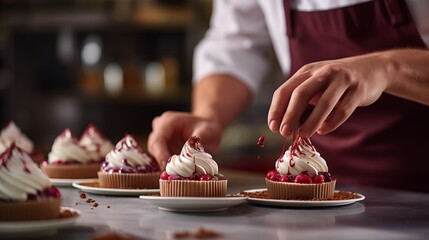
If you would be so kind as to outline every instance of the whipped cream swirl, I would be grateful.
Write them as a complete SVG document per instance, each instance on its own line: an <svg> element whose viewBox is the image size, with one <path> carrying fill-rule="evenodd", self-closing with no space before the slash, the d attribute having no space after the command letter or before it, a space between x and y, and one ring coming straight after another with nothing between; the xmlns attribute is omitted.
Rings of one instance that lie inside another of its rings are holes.
<svg viewBox="0 0 429 240"><path fill-rule="evenodd" d="M277 171L282 175L289 174L293 176L297 176L303 172L307 172L312 178L320 172L328 172L328 167L326 162L319 154L311 143L309 139L304 139L299 137L294 140L292 144L282 157L276 162L275 166Z"/></svg>
<svg viewBox="0 0 429 240"><path fill-rule="evenodd" d="M71 133L69 129L65 129L63 133L58 136L55 140L50 153L48 155L48 163L69 162L74 162L84 164L89 163L93 160L86 149L81 146L78 141Z"/></svg>
<svg viewBox="0 0 429 240"><path fill-rule="evenodd" d="M185 144L182 149L180 155L173 155L169 160L166 166L166 170L167 174L172 175L178 175L184 177L189 177L195 172L202 174L208 174L212 176L218 175L218 165L213 159L211 155L205 152L203 147L199 141L199 138L195 137L191 137Z"/></svg>
<svg viewBox="0 0 429 240"><path fill-rule="evenodd" d="M32 153L34 149L34 147L33 143L28 137L24 135L14 122L10 122L5 128L3 128L0 134L0 142L1 140L0 148L0 152L1 152L5 151L14 141L19 148L28 153Z"/></svg>
<svg viewBox="0 0 429 240"><path fill-rule="evenodd" d="M153 163L152 159L146 154L142 150L138 145L135 139L131 135L127 135L119 141L114 149L108 153L106 157L106 161L103 165L103 169L113 169L132 168L136 168L140 166L151 166Z"/></svg>
<svg viewBox="0 0 429 240"><path fill-rule="evenodd" d="M12 144L7 150L0 155L0 200L9 201L26 201L29 195L37 195L45 189L52 186L48 177L42 173L38 167L24 151Z"/></svg>
<svg viewBox="0 0 429 240"><path fill-rule="evenodd" d="M111 142L106 138L104 136L94 125L90 124L84 132L79 142L80 145L85 148L92 159L97 160L104 160L105 156L113 149L113 146Z"/></svg>

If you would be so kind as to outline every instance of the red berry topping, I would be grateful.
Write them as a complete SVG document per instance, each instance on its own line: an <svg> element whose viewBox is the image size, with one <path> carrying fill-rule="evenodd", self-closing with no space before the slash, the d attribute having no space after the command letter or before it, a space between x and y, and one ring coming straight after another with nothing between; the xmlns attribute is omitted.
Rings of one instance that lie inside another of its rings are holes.
<svg viewBox="0 0 429 240"><path fill-rule="evenodd" d="M269 172L268 172L266 176L267 179L273 181L278 181L279 177L279 173L277 171L273 170Z"/></svg>
<svg viewBox="0 0 429 240"><path fill-rule="evenodd" d="M325 181L325 179L324 175L320 174L319 174L314 177L313 178L313 183L324 183Z"/></svg>
<svg viewBox="0 0 429 240"><path fill-rule="evenodd" d="M189 178L189 180L192 180L199 181L201 176L199 175L201 174L199 174L195 172L195 173L192 174Z"/></svg>
<svg viewBox="0 0 429 240"><path fill-rule="evenodd" d="M168 180L169 176L166 171L163 171L160 176L160 179L163 180Z"/></svg>
<svg viewBox="0 0 429 240"><path fill-rule="evenodd" d="M293 181L290 175L289 174L285 174L287 175L280 176L278 179L279 182L293 182Z"/></svg>
<svg viewBox="0 0 429 240"><path fill-rule="evenodd" d="M309 175L303 174L298 175L295 179L294 182L297 183L309 184L313 182L311 177Z"/></svg>
<svg viewBox="0 0 429 240"><path fill-rule="evenodd" d="M203 181L208 181L212 179L212 177L208 174L203 174L200 176L200 180Z"/></svg>
<svg viewBox="0 0 429 240"><path fill-rule="evenodd" d="M175 175L170 175L169 177L168 175L168 180L171 180L169 181L174 180L184 180L185 178L181 176Z"/></svg>

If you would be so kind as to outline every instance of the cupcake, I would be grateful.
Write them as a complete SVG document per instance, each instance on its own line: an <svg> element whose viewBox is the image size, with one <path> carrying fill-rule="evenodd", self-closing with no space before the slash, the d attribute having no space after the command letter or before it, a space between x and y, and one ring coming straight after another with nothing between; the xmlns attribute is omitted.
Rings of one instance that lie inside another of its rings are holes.
<svg viewBox="0 0 429 240"><path fill-rule="evenodd" d="M69 129L65 129L54 141L51 151L48 155L48 161L43 162L41 168L43 172L47 174L50 178L73 179L78 179L97 178L97 173L101 165L99 157L93 158L94 157L85 147L81 146L78 140L72 134Z"/></svg>
<svg viewBox="0 0 429 240"><path fill-rule="evenodd" d="M45 160L45 156L39 151L35 149L32 141L28 137L24 135L14 122L10 122L6 127L1 130L0 137L0 154L4 151L14 142L17 147L26 152L30 156L33 161L39 164Z"/></svg>
<svg viewBox="0 0 429 240"><path fill-rule="evenodd" d="M293 141L290 147L277 161L275 165L275 170L268 172L265 179L267 187L268 195L270 198L279 199L326 199L333 196L335 189L336 180L328 171L328 167L326 162L316 150L309 139L294 136Z"/></svg>
<svg viewBox="0 0 429 240"><path fill-rule="evenodd" d="M13 143L10 147L5 150L0 156L0 221L20 221L39 220L54 219L60 216L61 195L57 188L51 184L47 176L44 175L38 167L31 159L27 153L19 148Z"/></svg>
<svg viewBox="0 0 429 240"><path fill-rule="evenodd" d="M141 150L136 141L131 135L128 134L117 143L115 149L111 150L105 157L105 161L102 165L98 175L100 187L127 189L156 189L160 187L158 181L160 173L160 168L156 161Z"/></svg>
<svg viewBox="0 0 429 240"><path fill-rule="evenodd" d="M199 138L194 136L189 139L182 148L180 155L174 155L168 160L165 171L161 174L159 182L160 184L160 192L161 196L178 197L225 197L227 192L227 181L222 174L218 173L218 165L213 159L211 155L205 152Z"/></svg>
<svg viewBox="0 0 429 240"><path fill-rule="evenodd" d="M88 126L81 137L79 141L79 145L86 149L87 152L94 161L99 162L104 162L105 158L105 157L114 147L110 141L92 124L89 124Z"/></svg>

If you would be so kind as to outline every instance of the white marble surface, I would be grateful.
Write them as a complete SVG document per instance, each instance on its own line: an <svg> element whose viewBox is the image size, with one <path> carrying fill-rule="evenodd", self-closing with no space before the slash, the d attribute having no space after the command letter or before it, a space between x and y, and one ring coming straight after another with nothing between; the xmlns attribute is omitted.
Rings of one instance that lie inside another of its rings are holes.
<svg viewBox="0 0 429 240"><path fill-rule="evenodd" d="M332 240L337 239L429 239L429 194L361 187L340 186L336 189L358 192L366 196L365 201L346 206L326 208L306 209L294 209L266 207L244 203L222 212L210 213L180 213L161 211L154 206L136 197L114 197L86 194L88 198L93 198L99 203L99 207L94 207L79 196L79 190L71 188L60 188L63 196L63 206L72 207L83 212L76 225L59 230L57 234L53 236L33 239L90 239L95 234L111 230L117 231L144 239L172 239L175 231L194 231L202 227L224 234L223 239L241 239L252 240L285 239L289 240L302 239ZM235 193L245 189L264 187L263 175L245 174L237 172L226 172L229 182L229 193Z"/></svg>

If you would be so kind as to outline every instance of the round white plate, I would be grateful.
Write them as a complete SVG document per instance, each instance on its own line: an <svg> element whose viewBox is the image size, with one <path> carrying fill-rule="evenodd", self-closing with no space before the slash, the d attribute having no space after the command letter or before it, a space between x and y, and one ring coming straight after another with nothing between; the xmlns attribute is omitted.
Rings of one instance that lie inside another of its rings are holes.
<svg viewBox="0 0 429 240"><path fill-rule="evenodd" d="M172 197L150 196L140 196L140 198L148 202L153 205L157 206L161 210L167 211L184 212L214 212L226 210L228 208L242 203L248 198L244 196L212 197Z"/></svg>
<svg viewBox="0 0 429 240"><path fill-rule="evenodd" d="M121 189L107 188L95 187L83 185L84 184L90 183L97 182L97 180L95 181L79 181L72 183L73 187L80 189L82 192L96 194L100 195L119 196L138 196L144 194L154 194L159 193L159 189Z"/></svg>
<svg viewBox="0 0 429 240"><path fill-rule="evenodd" d="M319 207L328 207L348 205L365 199L364 195L357 193L360 197L355 199L341 200L323 200L319 201L315 200L291 200L271 199L267 199L247 197L248 202L260 205L274 206L279 207L300 207L304 208ZM249 193L253 192L266 191L266 188L262 188L260 189L253 189L243 191Z"/></svg>
<svg viewBox="0 0 429 240"><path fill-rule="evenodd" d="M62 207L63 210L68 210L79 213L72 217L63 218L47 220L25 221L8 221L0 223L0 236L13 238L18 237L30 237L43 236L55 234L56 231L61 228L73 225L80 216L80 212L72 208Z"/></svg>
<svg viewBox="0 0 429 240"><path fill-rule="evenodd" d="M64 179L50 178L51 183L56 186L59 187L72 187L72 185L74 182L85 181L92 181L97 180L97 178L89 179Z"/></svg>

